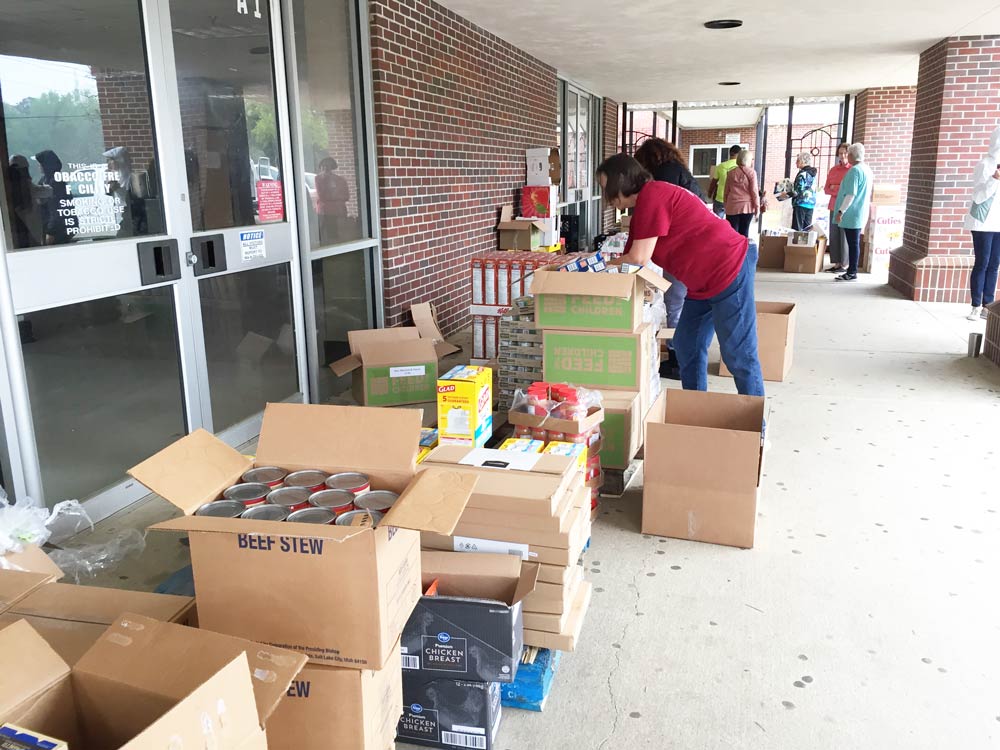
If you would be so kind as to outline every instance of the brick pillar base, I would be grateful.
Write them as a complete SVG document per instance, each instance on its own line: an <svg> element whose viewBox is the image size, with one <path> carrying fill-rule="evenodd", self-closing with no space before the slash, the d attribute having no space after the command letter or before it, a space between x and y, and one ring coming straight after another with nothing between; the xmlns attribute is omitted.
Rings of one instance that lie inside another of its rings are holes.
<svg viewBox="0 0 1000 750"><path fill-rule="evenodd" d="M925 255L919 251L904 247L893 252L890 259L889 285L912 301L933 302L968 303L970 299L970 275L975 257L968 255Z"/></svg>

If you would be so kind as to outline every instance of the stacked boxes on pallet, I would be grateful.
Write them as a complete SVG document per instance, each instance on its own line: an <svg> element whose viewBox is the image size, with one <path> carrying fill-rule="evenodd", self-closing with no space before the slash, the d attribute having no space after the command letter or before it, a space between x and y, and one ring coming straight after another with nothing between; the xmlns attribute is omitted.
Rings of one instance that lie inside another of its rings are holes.
<svg viewBox="0 0 1000 750"><path fill-rule="evenodd" d="M537 587L523 599L525 645L568 651L575 649L591 596L591 587L579 562L591 534L590 493L586 486L576 458L553 454L523 453L485 449L471 451L457 446L441 446L428 456L423 465L440 469L460 465L475 472L478 481L453 535L423 533L422 542L426 549L508 553L539 564Z"/></svg>
<svg viewBox="0 0 1000 750"><path fill-rule="evenodd" d="M542 373L542 336L534 321L534 301L532 297L522 297L514 300L514 306L500 319L498 362L498 392L499 410L504 411L511 408L515 392L541 379Z"/></svg>
<svg viewBox="0 0 1000 750"><path fill-rule="evenodd" d="M488 253L471 259L472 304L470 308L473 327L473 361L478 364L495 361L499 352L499 330L502 316L511 309L513 301L530 293L531 273L537 269L552 263L553 255L545 252L513 252L502 251Z"/></svg>

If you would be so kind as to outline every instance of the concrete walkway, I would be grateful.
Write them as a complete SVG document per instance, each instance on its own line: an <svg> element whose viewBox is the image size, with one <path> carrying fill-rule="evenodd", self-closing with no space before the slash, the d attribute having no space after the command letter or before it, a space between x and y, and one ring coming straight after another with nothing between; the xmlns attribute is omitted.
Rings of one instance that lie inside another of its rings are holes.
<svg viewBox="0 0 1000 750"><path fill-rule="evenodd" d="M710 750L983 749L1000 746L1000 600L997 595L1000 578L1000 367L966 357L968 332L985 328L965 321L963 306L913 304L875 283L836 284L828 274L812 278L765 271L758 279L758 299L799 304L796 362L788 382L769 385L771 439L758 522L756 549L747 551L640 535L640 483L620 501L606 501L586 563L596 591L579 650L565 656L545 713L505 712L497 750L621 750L627 748ZM147 554L98 582L132 588L150 588L187 561L175 535L149 535ZM108 521L97 536L125 525L143 526L171 513L160 503L147 503ZM732 390L732 381L711 377L711 389Z"/></svg>

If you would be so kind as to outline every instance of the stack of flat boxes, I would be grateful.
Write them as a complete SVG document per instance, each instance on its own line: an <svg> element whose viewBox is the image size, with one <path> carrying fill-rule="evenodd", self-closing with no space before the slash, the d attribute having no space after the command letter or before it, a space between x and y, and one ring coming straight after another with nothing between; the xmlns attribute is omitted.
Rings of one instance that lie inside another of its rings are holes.
<svg viewBox="0 0 1000 750"><path fill-rule="evenodd" d="M591 584L584 579L584 569L579 563L591 533L590 492L585 485L575 458L556 455L530 455L531 468L527 470L490 468L482 465L492 460L507 461L515 454L497 450L478 451L474 463L479 480L452 537L423 533L421 542L426 549L474 550L517 553L540 565L537 586L523 601L524 641L526 645L565 651L574 651L592 594ZM470 453L458 446L441 446L429 455L423 466L452 466L464 461L463 469L469 469Z"/></svg>
<svg viewBox="0 0 1000 750"><path fill-rule="evenodd" d="M500 411L505 411L511 409L515 392L541 379L542 369L542 336L534 321L534 303L531 297L523 297L516 300L514 306L500 319L498 363L498 398Z"/></svg>
<svg viewBox="0 0 1000 750"><path fill-rule="evenodd" d="M531 275L535 270L552 263L553 254L541 252L494 251L472 259L471 268L472 304L470 308L473 327L473 364L484 364L496 362L499 352L500 330L501 317L511 309L514 300L530 293Z"/></svg>

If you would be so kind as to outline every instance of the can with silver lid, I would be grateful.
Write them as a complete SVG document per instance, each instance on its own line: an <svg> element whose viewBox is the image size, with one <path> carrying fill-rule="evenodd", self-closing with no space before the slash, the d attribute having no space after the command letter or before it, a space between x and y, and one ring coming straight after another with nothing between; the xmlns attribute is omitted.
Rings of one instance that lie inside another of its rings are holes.
<svg viewBox="0 0 1000 750"><path fill-rule="evenodd" d="M310 507L309 498L312 493L310 490L304 487L294 487L286 486L270 492L267 497L267 502L271 504L279 506L291 512Z"/></svg>
<svg viewBox="0 0 1000 750"><path fill-rule="evenodd" d="M264 503L268 494L272 490L266 484L255 482L239 484L230 487L224 491L223 497L228 500L236 500L248 507Z"/></svg>
<svg viewBox="0 0 1000 750"><path fill-rule="evenodd" d="M332 511L338 516L354 509L355 505L355 498L354 494L347 490L331 489L325 489L311 495L309 500L312 505L318 507L326 508Z"/></svg>
<svg viewBox="0 0 1000 750"><path fill-rule="evenodd" d="M266 467L257 467L249 470L242 475L242 481L248 483L257 482L265 484L272 489L280 487L283 483L287 474L286 470L276 467Z"/></svg>
<svg viewBox="0 0 1000 750"><path fill-rule="evenodd" d="M376 527L382 520L383 514L377 511L363 510L353 510L336 517L336 525L347 526Z"/></svg>
<svg viewBox="0 0 1000 750"><path fill-rule="evenodd" d="M356 498L355 505L359 510L364 510L377 511L383 514L392 508L398 498L397 494L389 491L381 490L367 492L364 496Z"/></svg>
<svg viewBox="0 0 1000 750"><path fill-rule="evenodd" d="M331 489L336 489L347 490L351 492L356 496L366 493L370 490L370 483L369 478L365 474L354 472L346 472L332 475L326 481L326 486Z"/></svg>
<svg viewBox="0 0 1000 750"><path fill-rule="evenodd" d="M246 510L246 506L242 502L235 500L223 499L208 503L200 507L194 514L198 516L205 516L227 518L237 518Z"/></svg>
<svg viewBox="0 0 1000 750"><path fill-rule="evenodd" d="M289 514L288 510L280 506L266 503L247 508L244 512L241 517L250 520L275 521L285 521Z"/></svg>
<svg viewBox="0 0 1000 750"><path fill-rule="evenodd" d="M311 492L317 492L326 488L327 473L317 470L303 470L293 472L287 475L284 480L285 487L299 487L308 489Z"/></svg>
<svg viewBox="0 0 1000 750"><path fill-rule="evenodd" d="M309 507L304 509L293 512L287 517L286 521L290 523L301 523L325 525L334 523L336 518L335 513L325 508Z"/></svg>

